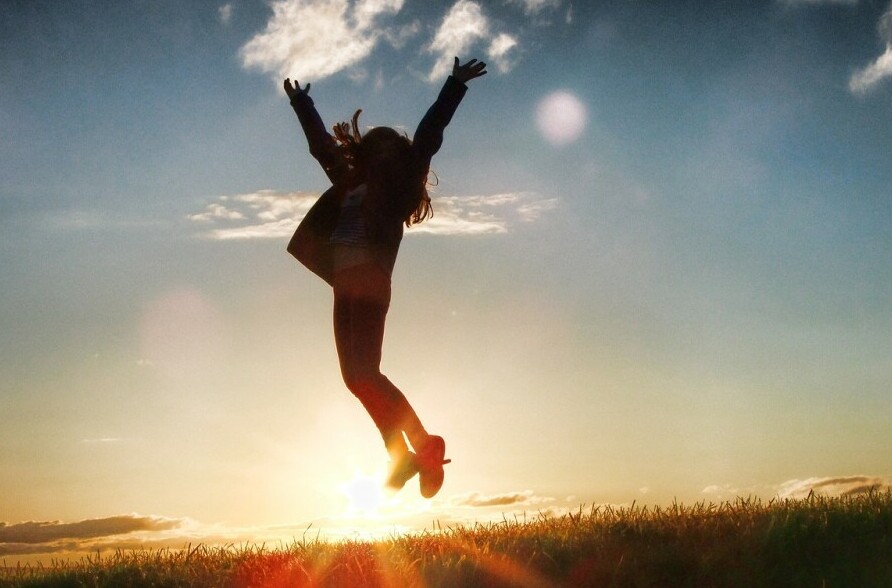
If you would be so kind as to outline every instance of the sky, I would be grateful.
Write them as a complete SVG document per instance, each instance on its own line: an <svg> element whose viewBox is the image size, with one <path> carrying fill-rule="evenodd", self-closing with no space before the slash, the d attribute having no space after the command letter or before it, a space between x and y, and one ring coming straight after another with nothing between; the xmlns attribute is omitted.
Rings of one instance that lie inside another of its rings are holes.
<svg viewBox="0 0 892 588"><path fill-rule="evenodd" d="M4 0L0 13L0 558L27 561L120 547L180 547L187 543L287 541L310 534L358 537L522 516L558 515L581 505L717 501L752 495L765 500L890 488L892 446L892 300L892 4L884 0L785 0L725 2L518 0L292 0L56 2ZM426 502L412 482L396 496L379 493L387 458L374 425L340 380L331 329L331 292L284 252L289 236L327 181L308 150L281 86L285 76L307 84L326 125L345 120L362 107L361 123L413 130L449 73L453 56L486 60L489 74L472 82L434 161L433 219L407 231L396 267L382 368L412 402L429 431L445 436L450 463L441 494Z"/></svg>

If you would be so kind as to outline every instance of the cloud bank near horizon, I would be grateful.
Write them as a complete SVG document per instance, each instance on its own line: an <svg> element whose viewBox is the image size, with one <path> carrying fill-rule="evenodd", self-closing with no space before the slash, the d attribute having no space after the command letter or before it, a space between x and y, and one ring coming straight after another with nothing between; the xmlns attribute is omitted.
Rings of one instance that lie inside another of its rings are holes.
<svg viewBox="0 0 892 588"><path fill-rule="evenodd" d="M251 193L219 196L201 211L187 216L188 220L202 227L200 236L214 240L285 239L292 235L297 225L318 198L319 193L299 191L286 193L273 190L261 190ZM433 196L434 217L407 230L405 234L452 235L481 235L506 233L515 225L533 222L558 205L557 198L546 198L532 192L510 192L490 195L462 196Z"/></svg>
<svg viewBox="0 0 892 588"><path fill-rule="evenodd" d="M151 535L182 529L185 521L181 519L131 514L103 518L91 519L67 523L59 521L30 521L13 524L0 522L0 555L22 555L36 553L54 553L67 551L93 549L103 546L113 537L116 544L137 542L142 544L141 538Z"/></svg>
<svg viewBox="0 0 892 588"><path fill-rule="evenodd" d="M531 490L488 493L474 491L426 501L420 498L404 500L399 506L384 513L385 518L377 521L380 528L367 527L369 521L350 513L291 524L250 527L231 527L219 524L203 524L191 519L132 514L70 522L54 521L0 522L0 556L16 556L37 561L42 556L78 558L99 551L154 549L182 549L191 543L212 546L241 543L286 542L311 527L320 531L326 539L389 537L397 530L404 532L420 532L429 528L435 519L441 526L466 525L489 521L499 521L511 516L559 517L580 507L573 495L561 500L538 494ZM892 484L882 477L865 475L791 479L764 491L775 492L775 498L799 500L807 498L810 492L825 496L850 496L875 491L892 491ZM740 494L738 488L726 484L706 487L703 492L720 500L731 499L722 494Z"/></svg>
<svg viewBox="0 0 892 588"><path fill-rule="evenodd" d="M339 515L319 517L313 520L287 524L245 527L201 523L193 519L134 514L82 520L74 522L52 521L0 522L0 556L15 556L26 561L48 561L46 557L79 558L89 553L128 550L184 549L187 545L203 544L209 546L236 544L287 543L311 527L325 539L389 537L398 529L404 532L420 532L431 527L433 518L445 525L473 524L482 520L500 520L504 514L537 507L555 500L528 490L489 495L476 492L429 500L407 497L381 512L378 517L365 518L363 513L344 512ZM552 507L538 512L557 517L568 510Z"/></svg>
<svg viewBox="0 0 892 588"><path fill-rule="evenodd" d="M810 493L832 497L862 494L873 491L892 491L892 484L883 478L875 476L857 475L855 476L827 477L814 477L802 480L796 479L789 480L781 484L776 497L783 499L803 499L808 497Z"/></svg>
<svg viewBox="0 0 892 588"><path fill-rule="evenodd" d="M416 19L409 21L400 18L407 0L276 0L271 4L272 14L264 30L256 34L241 47L239 54L244 69L257 69L272 76L277 82L286 77L315 81L360 67L382 41L397 50L407 49L407 54L431 56L433 61L426 79L434 83L450 72L454 55L467 59L467 52L480 50L498 73L507 74L517 63L523 50L521 34L502 22L495 22L487 15L485 4L472 0L457 0L446 10L433 30ZM523 0L509 3L526 19L535 17L541 25L541 14L561 8L562 0ZM353 72L352 78L361 79L366 77ZM230 9L226 18L232 18ZM564 22L571 23L569 16Z"/></svg>
<svg viewBox="0 0 892 588"><path fill-rule="evenodd" d="M779 499L805 499L812 493L823 496L834 497L850 496L875 491L883 492L892 490L892 483L882 477L865 475L851 475L853 476L813 477L805 479L791 479L776 485L761 485L742 487L730 483L708 485L701 490L701 494L708 496L710 500L730 500L739 496L768 496Z"/></svg>

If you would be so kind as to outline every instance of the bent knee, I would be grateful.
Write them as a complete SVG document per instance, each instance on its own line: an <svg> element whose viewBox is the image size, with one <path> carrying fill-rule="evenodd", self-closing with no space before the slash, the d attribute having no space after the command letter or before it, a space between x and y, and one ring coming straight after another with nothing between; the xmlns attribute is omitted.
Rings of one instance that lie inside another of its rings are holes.
<svg viewBox="0 0 892 588"><path fill-rule="evenodd" d="M352 370L342 371L342 377L347 388L354 394L361 394L367 390L377 388L383 374L378 370Z"/></svg>

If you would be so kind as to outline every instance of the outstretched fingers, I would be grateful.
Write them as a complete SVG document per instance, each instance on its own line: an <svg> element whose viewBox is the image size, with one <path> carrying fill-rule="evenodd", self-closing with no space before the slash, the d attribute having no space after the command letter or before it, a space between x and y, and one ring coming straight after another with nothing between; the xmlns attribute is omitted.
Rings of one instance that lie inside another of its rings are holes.
<svg viewBox="0 0 892 588"><path fill-rule="evenodd" d="M486 65L484 62L480 62L476 59L472 59L462 66L457 55L454 59L453 72L453 76L463 82L466 82L470 80L486 74Z"/></svg>
<svg viewBox="0 0 892 588"><path fill-rule="evenodd" d="M308 93L310 89L310 83L306 84L305 88L301 89L298 81L294 80L293 86L290 78L285 78L283 85L284 85L284 89L289 98L293 97L296 93Z"/></svg>

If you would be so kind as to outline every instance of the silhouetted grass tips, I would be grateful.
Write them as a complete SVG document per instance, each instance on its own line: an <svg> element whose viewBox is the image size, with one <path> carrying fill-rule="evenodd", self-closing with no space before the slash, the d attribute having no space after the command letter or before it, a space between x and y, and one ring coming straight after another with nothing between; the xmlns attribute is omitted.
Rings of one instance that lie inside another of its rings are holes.
<svg viewBox="0 0 892 588"><path fill-rule="evenodd" d="M667 507L623 507L597 506L558 517L537 516L534 520L506 520L500 523L439 530L372 542L350 541L335 543L305 540L277 550L260 547L191 547L182 550L120 552L108 557L93 557L53 568L15 567L0 571L0 587L59 586L228 586L235 587L334 586L417 587L488 586L619 586L640 587L689 586L746 587L757 586L892 586L892 494L885 492L844 497L762 502L755 498L717 504L674 505Z"/></svg>

